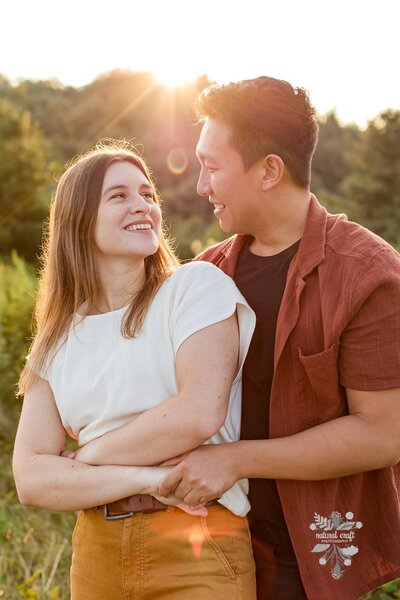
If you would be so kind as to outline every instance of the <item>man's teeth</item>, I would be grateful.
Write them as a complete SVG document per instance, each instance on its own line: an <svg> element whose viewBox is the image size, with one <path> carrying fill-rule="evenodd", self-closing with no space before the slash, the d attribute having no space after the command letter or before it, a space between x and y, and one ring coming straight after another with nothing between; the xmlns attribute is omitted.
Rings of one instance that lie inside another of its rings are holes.
<svg viewBox="0 0 400 600"><path fill-rule="evenodd" d="M225 206L224 204L219 204L215 203L214 206L214 207L218 209L222 209L226 207Z"/></svg>
<svg viewBox="0 0 400 600"><path fill-rule="evenodd" d="M148 223L146 224L136 224L130 225L125 228L127 231L138 230L146 230L151 229L151 225Z"/></svg>

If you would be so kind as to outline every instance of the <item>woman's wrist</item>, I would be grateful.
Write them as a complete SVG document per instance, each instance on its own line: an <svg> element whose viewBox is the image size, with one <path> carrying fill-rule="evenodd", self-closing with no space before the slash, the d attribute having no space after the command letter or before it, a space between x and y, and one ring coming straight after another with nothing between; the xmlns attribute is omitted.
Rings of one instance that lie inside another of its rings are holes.
<svg viewBox="0 0 400 600"><path fill-rule="evenodd" d="M140 477L142 481L143 485L143 491L140 493L154 495L159 493L159 485L163 479L172 468L166 467L135 467L140 471L135 475Z"/></svg>

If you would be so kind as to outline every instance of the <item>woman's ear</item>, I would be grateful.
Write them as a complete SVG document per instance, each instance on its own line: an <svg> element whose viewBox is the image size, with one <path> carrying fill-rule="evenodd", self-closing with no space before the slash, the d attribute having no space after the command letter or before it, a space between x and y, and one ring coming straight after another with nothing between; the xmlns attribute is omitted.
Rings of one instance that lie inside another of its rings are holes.
<svg viewBox="0 0 400 600"><path fill-rule="evenodd" d="M262 187L264 192L280 183L284 175L285 167L284 163L280 156L273 154L269 154L264 158L263 163L263 172Z"/></svg>

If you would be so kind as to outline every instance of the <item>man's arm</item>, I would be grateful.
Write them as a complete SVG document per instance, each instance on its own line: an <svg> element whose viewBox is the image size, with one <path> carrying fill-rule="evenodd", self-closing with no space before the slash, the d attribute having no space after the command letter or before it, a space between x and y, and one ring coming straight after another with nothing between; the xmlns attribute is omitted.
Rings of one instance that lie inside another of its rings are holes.
<svg viewBox="0 0 400 600"><path fill-rule="evenodd" d="M91 442L78 451L77 458L81 461L95 465L152 465L198 446L215 434L225 421L232 382L237 369L239 338L236 313L229 318L198 331L185 340L177 351L176 362L176 375L179 392L158 405L146 411L127 424L102 436Z"/></svg>
<svg viewBox="0 0 400 600"><path fill-rule="evenodd" d="M193 505L219 497L240 478L257 478L303 480L324 480L382 468L397 464L400 460L400 389L369 392L347 389L347 395L350 414L311 428L295 435L269 440L242 441L229 444L208 445L196 450L183 459L164 480L160 487L161 494L173 492L188 503Z"/></svg>

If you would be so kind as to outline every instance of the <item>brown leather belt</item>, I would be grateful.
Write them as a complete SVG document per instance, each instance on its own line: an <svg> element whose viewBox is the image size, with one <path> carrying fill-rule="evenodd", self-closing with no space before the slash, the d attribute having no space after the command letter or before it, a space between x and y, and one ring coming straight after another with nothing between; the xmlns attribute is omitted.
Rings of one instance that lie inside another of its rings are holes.
<svg viewBox="0 0 400 600"><path fill-rule="evenodd" d="M128 518L134 516L135 512L149 514L166 510L169 506L159 501L150 495L143 494L141 495L135 495L110 503L104 505L103 513L106 520L116 520ZM217 500L206 503L206 507L217 503Z"/></svg>
<svg viewBox="0 0 400 600"><path fill-rule="evenodd" d="M132 516L136 513L139 512L147 514L165 510L168 508L168 505L162 503L150 495L143 494L141 495L134 495L108 504L104 505L104 518L107 520L115 520L127 518Z"/></svg>

